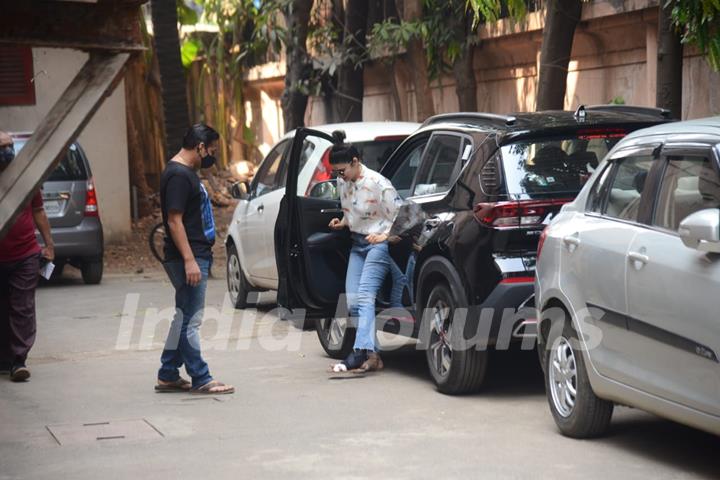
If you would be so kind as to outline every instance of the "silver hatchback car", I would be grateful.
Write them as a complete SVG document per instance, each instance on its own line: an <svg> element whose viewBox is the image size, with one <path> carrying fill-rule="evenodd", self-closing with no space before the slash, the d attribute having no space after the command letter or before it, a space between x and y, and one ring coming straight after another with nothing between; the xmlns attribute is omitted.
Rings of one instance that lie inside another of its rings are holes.
<svg viewBox="0 0 720 480"><path fill-rule="evenodd" d="M99 214L97 195L89 163L84 151L78 143L71 143L67 152L42 185L42 196L45 210L48 217L55 246L55 271L53 275L57 277L61 275L65 265L69 264L80 269L85 284L98 284L102 281L104 246L103 229ZM12 135L17 153L22 149L30 137L30 133L17 133ZM41 236L36 232L37 240L42 244Z"/></svg>
<svg viewBox="0 0 720 480"><path fill-rule="evenodd" d="M720 117L683 122L666 124L632 133L617 144L598 167L574 202L566 205L541 235L536 274L536 303L540 320L538 346L550 409L562 434L579 438L601 435L610 423L614 404L630 405L720 436L720 145Z"/></svg>

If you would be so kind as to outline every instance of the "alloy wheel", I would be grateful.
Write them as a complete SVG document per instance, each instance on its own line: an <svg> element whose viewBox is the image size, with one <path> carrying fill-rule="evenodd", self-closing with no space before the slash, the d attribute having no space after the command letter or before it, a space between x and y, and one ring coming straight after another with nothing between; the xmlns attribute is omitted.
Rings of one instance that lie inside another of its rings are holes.
<svg viewBox="0 0 720 480"><path fill-rule="evenodd" d="M557 341L550 356L549 375L549 385L553 404L558 414L565 418L571 415L575 406L577 394L577 366L574 352L568 340L564 337L560 337Z"/></svg>
<svg viewBox="0 0 720 480"><path fill-rule="evenodd" d="M448 304L442 300L438 300L433 307L433 314L431 322L430 343L430 350L433 367L439 375L443 377L447 376L450 370L453 355L451 339L451 310Z"/></svg>
<svg viewBox="0 0 720 480"><path fill-rule="evenodd" d="M229 256L228 263L228 288L232 298L235 300L238 298L241 286L241 269L239 261L237 255L233 255L235 254Z"/></svg>
<svg viewBox="0 0 720 480"><path fill-rule="evenodd" d="M342 347L347 331L348 322L347 318L326 318L322 320L323 333L325 337L328 347L332 349L339 349Z"/></svg>

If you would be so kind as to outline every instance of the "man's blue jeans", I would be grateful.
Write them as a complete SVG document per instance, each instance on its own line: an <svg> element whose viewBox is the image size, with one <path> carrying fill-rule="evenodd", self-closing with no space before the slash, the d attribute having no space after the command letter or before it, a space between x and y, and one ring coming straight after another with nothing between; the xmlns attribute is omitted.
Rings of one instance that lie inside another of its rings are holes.
<svg viewBox="0 0 720 480"><path fill-rule="evenodd" d="M201 280L199 284L193 287L187 284L183 260L164 262L164 267L175 290L175 313L161 358L161 367L157 375L160 380L171 382L179 379L179 368L184 364L188 374L192 379L193 388L204 385L212 380L207 363L202 358L200 348L200 335L199 330L202 320L208 275L212 261L212 258L196 258L201 274Z"/></svg>
<svg viewBox="0 0 720 480"><path fill-rule="evenodd" d="M376 330L375 319L375 300L389 271L391 262L387 242L376 244L369 244L365 239L365 235L352 234L353 244L350 255L346 278L346 291L350 315L359 319L354 348L374 351Z"/></svg>

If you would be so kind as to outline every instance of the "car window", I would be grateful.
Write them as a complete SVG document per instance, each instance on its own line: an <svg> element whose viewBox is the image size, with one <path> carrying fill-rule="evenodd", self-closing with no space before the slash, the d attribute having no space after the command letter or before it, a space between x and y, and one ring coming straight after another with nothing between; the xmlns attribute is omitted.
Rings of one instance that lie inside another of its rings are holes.
<svg viewBox="0 0 720 480"><path fill-rule="evenodd" d="M458 135L442 134L437 134L432 136L428 145L423 154L419 172L412 192L413 196L441 193L448 191L460 170L459 160L463 145L464 138Z"/></svg>
<svg viewBox="0 0 720 480"><path fill-rule="evenodd" d="M283 141L274 147L264 160L255 176L251 190L254 197L260 196L285 186L281 178L282 164L285 152L289 144L289 141Z"/></svg>
<svg viewBox="0 0 720 480"><path fill-rule="evenodd" d="M593 185L588 197L586 208L587 211L592 212L601 213L603 208L604 202L609 185L609 178L612 171L612 164L608 163L598 178Z"/></svg>
<svg viewBox="0 0 720 480"><path fill-rule="evenodd" d="M420 165L422 155L426 142L424 141L420 143L412 146L399 167L395 172L390 179L393 185L402 198L406 198L410 196L414 178L417 171Z"/></svg>
<svg viewBox="0 0 720 480"><path fill-rule="evenodd" d="M86 169L80 152L76 145L71 145L66 156L59 162L57 167L52 171L47 180L50 181L69 181L86 180L88 177Z"/></svg>
<svg viewBox="0 0 720 480"><path fill-rule="evenodd" d="M619 141L621 133L601 133L588 135L578 132L570 136L546 138L529 141L518 142L503 146L501 150L507 191L510 196L522 198L533 198L551 195L562 195L570 198L576 196L598 166L600 159Z"/></svg>
<svg viewBox="0 0 720 480"><path fill-rule="evenodd" d="M362 142L353 142L353 145L359 150L364 165L373 170L378 171L382 168L394 150L398 147L402 140L401 138L396 140L385 140Z"/></svg>
<svg viewBox="0 0 720 480"><path fill-rule="evenodd" d="M51 173L46 181L68 181L87 180L88 174L79 148L76 144L72 144L69 148L66 156L62 158L55 169ZM22 139L16 139L14 143L16 153L20 152L27 142L23 137Z"/></svg>
<svg viewBox="0 0 720 480"><path fill-rule="evenodd" d="M710 159L704 156L681 156L667 156L667 165L663 176L659 195L657 199L653 224L672 231L677 231L681 221L691 214L704 209L713 208L720 208L720 184L717 173L713 168Z"/></svg>
<svg viewBox="0 0 720 480"><path fill-rule="evenodd" d="M651 155L639 155L626 157L615 161L616 165L605 204L604 214L610 217L637 222L641 198L647 177L654 160Z"/></svg>

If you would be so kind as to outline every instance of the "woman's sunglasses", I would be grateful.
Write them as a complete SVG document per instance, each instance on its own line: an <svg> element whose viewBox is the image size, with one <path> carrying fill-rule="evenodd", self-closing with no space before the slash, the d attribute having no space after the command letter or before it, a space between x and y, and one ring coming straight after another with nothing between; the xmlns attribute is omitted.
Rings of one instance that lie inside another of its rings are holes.
<svg viewBox="0 0 720 480"><path fill-rule="evenodd" d="M345 172L346 169L352 167L354 160L346 167L337 169L332 169L331 172L334 176L344 176Z"/></svg>

